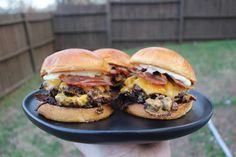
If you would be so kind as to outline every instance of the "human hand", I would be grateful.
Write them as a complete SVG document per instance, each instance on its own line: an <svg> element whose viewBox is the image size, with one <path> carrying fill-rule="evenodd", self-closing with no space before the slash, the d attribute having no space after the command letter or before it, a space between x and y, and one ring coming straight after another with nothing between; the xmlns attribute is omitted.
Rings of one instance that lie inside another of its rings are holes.
<svg viewBox="0 0 236 157"><path fill-rule="evenodd" d="M163 142L148 144L122 144L110 145L90 144L74 143L77 148L83 153L85 157L170 157L171 155L170 146L168 141Z"/></svg>

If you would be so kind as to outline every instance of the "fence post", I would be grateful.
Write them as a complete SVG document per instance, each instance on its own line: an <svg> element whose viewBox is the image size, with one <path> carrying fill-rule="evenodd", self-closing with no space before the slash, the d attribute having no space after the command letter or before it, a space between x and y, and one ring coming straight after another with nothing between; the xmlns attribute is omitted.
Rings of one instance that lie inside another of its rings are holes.
<svg viewBox="0 0 236 157"><path fill-rule="evenodd" d="M56 39L55 35L56 36L55 31L54 27L55 29L55 23L54 25L55 19L55 17L53 13L51 11L50 16L51 14L51 18L50 22L51 20L52 34L54 40L53 43L53 49L54 53L56 49L57 51L56 44Z"/></svg>
<svg viewBox="0 0 236 157"><path fill-rule="evenodd" d="M34 73L35 71L36 73L36 69L35 62L33 56L33 50L32 43L31 34L28 21L25 15L25 13L22 13L21 16L22 16L24 28L26 40L28 46L28 50L30 58L31 65Z"/></svg>
<svg viewBox="0 0 236 157"><path fill-rule="evenodd" d="M112 36L111 32L112 34L111 30L112 32L111 27L111 21L112 23L111 18L111 1L109 0L108 1L106 5L106 28L107 42L108 47L112 47Z"/></svg>
<svg viewBox="0 0 236 157"><path fill-rule="evenodd" d="M184 18L184 0L178 0L180 1L179 8L179 27L178 38L178 42L181 43L183 42L183 32Z"/></svg>

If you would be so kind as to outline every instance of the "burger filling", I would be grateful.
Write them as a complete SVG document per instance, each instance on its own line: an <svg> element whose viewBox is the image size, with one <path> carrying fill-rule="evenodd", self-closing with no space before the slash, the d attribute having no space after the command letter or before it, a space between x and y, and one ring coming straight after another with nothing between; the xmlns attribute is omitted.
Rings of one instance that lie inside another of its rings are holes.
<svg viewBox="0 0 236 157"><path fill-rule="evenodd" d="M98 76L96 75L92 77L90 76L73 75L69 74L70 75L60 74L55 74L58 76L49 77L47 76L40 88L45 90L46 92L43 94L37 94L36 96L38 100L44 103L47 103L64 107L87 108L99 107L99 113L102 109L102 105L105 104L109 103L111 99L110 92L110 88L111 84L110 79L106 76L101 76L103 75Z"/></svg>
<svg viewBox="0 0 236 157"><path fill-rule="evenodd" d="M121 66L113 64L110 64L111 70L110 72L111 78L112 83L114 88L119 89L122 87L125 80L129 75L130 73L128 69L128 68Z"/></svg>
<svg viewBox="0 0 236 157"><path fill-rule="evenodd" d="M134 74L133 76L129 77L125 80L124 85L120 92L118 99L122 99L124 104L123 108L127 107L127 105L135 103L144 104L145 111L152 115L156 115L161 113L165 113L178 110L179 105L189 102L196 99L187 92L192 87L185 84L182 80L178 80L171 75L167 73L162 73L156 70L151 71L147 68L142 67L142 68L139 67L132 70Z"/></svg>

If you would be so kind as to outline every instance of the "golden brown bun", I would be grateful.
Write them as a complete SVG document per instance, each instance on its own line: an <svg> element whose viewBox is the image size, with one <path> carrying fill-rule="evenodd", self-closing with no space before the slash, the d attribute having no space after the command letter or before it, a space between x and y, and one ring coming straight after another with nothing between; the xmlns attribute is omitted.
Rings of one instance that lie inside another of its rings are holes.
<svg viewBox="0 0 236 157"><path fill-rule="evenodd" d="M83 71L109 71L109 65L99 56L95 54L91 51L83 49L67 49L55 53L47 57L44 61L40 72L41 76L52 73L61 72Z"/></svg>
<svg viewBox="0 0 236 157"><path fill-rule="evenodd" d="M184 59L181 55L174 51L166 48L158 47L148 47L150 48L145 48L140 50L137 52L131 57L130 62L132 64L144 64L151 65L162 68L183 76L189 79L194 83L197 81L196 78L195 74L191 66L188 61Z"/></svg>
<svg viewBox="0 0 236 157"><path fill-rule="evenodd" d="M130 56L124 52L116 49L110 48L104 48L100 49L93 51L98 55L102 57L105 61L111 64L113 64L121 66L128 67L130 66L129 62Z"/></svg>
<svg viewBox="0 0 236 157"><path fill-rule="evenodd" d="M38 108L38 112L42 115L48 119L60 122L91 122L100 120L108 117L113 113L113 109L108 105L104 105L103 108L103 113L99 114L96 112L97 108L91 108L87 109L79 108L71 108L63 107L47 104L43 104Z"/></svg>
<svg viewBox="0 0 236 157"><path fill-rule="evenodd" d="M166 111L162 113L158 114L155 116L153 116L144 110L144 106L141 104L135 104L129 105L126 111L131 114L136 116L145 118L149 119L166 120L176 119L181 117L185 115L192 107L192 102L193 104L192 100L190 103L186 103L180 104L177 111L171 111L169 115L167 111Z"/></svg>

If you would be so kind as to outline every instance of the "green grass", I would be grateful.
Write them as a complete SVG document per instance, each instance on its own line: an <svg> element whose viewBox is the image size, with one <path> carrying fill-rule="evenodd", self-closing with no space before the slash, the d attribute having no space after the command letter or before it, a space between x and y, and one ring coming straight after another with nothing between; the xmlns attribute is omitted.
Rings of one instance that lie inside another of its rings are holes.
<svg viewBox="0 0 236 157"><path fill-rule="evenodd" d="M223 157L225 156L222 150L220 149L219 145L217 145L215 140L213 136L212 136L210 131L206 126L191 135L189 139L191 144L192 149L193 149L197 152L203 151L207 157Z"/></svg>
<svg viewBox="0 0 236 157"><path fill-rule="evenodd" d="M42 131L32 124L25 116L21 108L21 103L25 95L31 91L38 88L41 82L39 77L36 74L32 79L19 88L13 92L2 98L1 97L0 104L1 109L0 112L0 156L3 157L45 157L58 156L62 155L64 150L63 141L56 138ZM68 146L71 150L66 155L73 156L78 156L79 153L77 149L73 148L73 145L68 144Z"/></svg>
<svg viewBox="0 0 236 157"><path fill-rule="evenodd" d="M11 93L0 99L0 146L0 157L30 157L73 156L78 156L78 150L74 148L72 144L63 141L48 134L34 126L25 116L21 108L21 103L25 95L31 91L38 88L41 82L41 81L37 74L35 76L22 86ZM227 41L218 41L180 44L170 44L170 43L159 45L157 45L170 48L179 52L191 63L197 74L198 81L197 88L199 90L208 96L214 102L216 107L222 107L236 105L236 86L233 79L236 78L236 60L236 40L229 40ZM195 151L204 151L206 156L223 156L222 152L216 144L208 129L205 126L204 128L196 132L190 136L191 149ZM125 51L131 54L139 49L129 49ZM201 149L196 149L198 147Z"/></svg>

